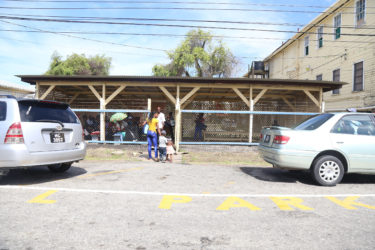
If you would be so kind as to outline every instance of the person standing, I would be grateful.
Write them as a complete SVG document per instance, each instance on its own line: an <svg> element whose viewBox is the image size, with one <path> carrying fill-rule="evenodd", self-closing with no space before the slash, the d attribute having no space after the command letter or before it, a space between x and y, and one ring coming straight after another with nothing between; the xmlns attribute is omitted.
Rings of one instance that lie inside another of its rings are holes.
<svg viewBox="0 0 375 250"><path fill-rule="evenodd" d="M164 113L162 113L161 108L159 105L157 108L158 117L159 123L158 121L158 126L161 132L163 130L165 123L166 120L165 117Z"/></svg>
<svg viewBox="0 0 375 250"><path fill-rule="evenodd" d="M148 158L149 160L152 159L152 145L154 145L155 156L155 160L159 159L158 158L158 132L160 135L160 130L158 126L159 121L158 118L158 113L151 112L147 120L143 123L143 126L147 123L149 127L148 128L147 134L148 148Z"/></svg>
<svg viewBox="0 0 375 250"><path fill-rule="evenodd" d="M159 146L160 156L160 160L164 163L165 163L167 155L167 143L166 132L164 129L162 132L161 130L161 135L159 137Z"/></svg>
<svg viewBox="0 0 375 250"><path fill-rule="evenodd" d="M202 131L206 129L206 125L203 123L205 122L204 115L203 113L200 113L196 119L195 122L196 126L195 127L194 140L203 140L203 138Z"/></svg>
<svg viewBox="0 0 375 250"><path fill-rule="evenodd" d="M169 133L170 134L173 141L174 141L174 135L175 121L173 117L173 113L171 112L170 111L166 119L164 128L168 129Z"/></svg>

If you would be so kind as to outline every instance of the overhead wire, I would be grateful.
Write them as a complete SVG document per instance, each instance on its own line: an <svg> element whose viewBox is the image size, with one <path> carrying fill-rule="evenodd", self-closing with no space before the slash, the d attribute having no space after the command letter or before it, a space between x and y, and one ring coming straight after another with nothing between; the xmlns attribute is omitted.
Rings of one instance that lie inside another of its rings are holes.
<svg viewBox="0 0 375 250"><path fill-rule="evenodd" d="M144 23L124 22L92 21L78 20L80 21L74 20L49 19L39 18L28 18L22 17L4 16L0 16L0 19L18 20L25 21L50 22L72 23L87 24L105 24L120 25L143 26L171 27L178 28L190 28L197 29L195 28L206 29L215 29L226 30L249 31L267 32L282 33L307 34L319 34L316 32L307 32L288 30L265 29L251 28L229 27L210 26L196 25L167 24L151 23ZM375 37L375 34L350 33L341 33L341 36L348 36L369 37ZM320 34L327 35L334 35L334 33L324 32Z"/></svg>

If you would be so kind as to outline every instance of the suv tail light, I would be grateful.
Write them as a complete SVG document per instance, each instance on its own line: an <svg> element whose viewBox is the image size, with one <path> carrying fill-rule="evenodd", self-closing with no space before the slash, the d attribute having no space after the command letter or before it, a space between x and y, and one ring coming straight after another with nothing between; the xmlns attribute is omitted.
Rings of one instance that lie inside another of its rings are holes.
<svg viewBox="0 0 375 250"><path fill-rule="evenodd" d="M19 122L15 123L13 123L9 128L8 130L5 138L4 141L5 144L23 144L24 142L23 131L22 133L21 123Z"/></svg>
<svg viewBox="0 0 375 250"><path fill-rule="evenodd" d="M276 144L287 144L290 139L290 137L288 136L276 135L274 138L273 143Z"/></svg>

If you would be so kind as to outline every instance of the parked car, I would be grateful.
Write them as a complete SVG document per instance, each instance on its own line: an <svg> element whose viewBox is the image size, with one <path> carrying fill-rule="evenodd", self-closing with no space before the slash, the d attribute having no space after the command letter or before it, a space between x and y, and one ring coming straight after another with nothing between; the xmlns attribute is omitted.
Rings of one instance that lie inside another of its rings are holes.
<svg viewBox="0 0 375 250"><path fill-rule="evenodd" d="M77 162L84 159L86 152L86 145L83 139L83 134L82 127L78 118L70 108L68 104L52 101L29 99L17 99L11 96L0 96L0 172L3 173L12 168L25 168L33 166L44 165L54 172L63 172L69 169L73 162Z"/></svg>
<svg viewBox="0 0 375 250"><path fill-rule="evenodd" d="M264 160L274 165L274 167L291 170L309 170L314 180L321 185L328 186L334 186L342 180L344 173L375 173L375 119L374 114L366 113L325 113L310 118L293 128L277 127L266 127L262 129L259 151Z"/></svg>

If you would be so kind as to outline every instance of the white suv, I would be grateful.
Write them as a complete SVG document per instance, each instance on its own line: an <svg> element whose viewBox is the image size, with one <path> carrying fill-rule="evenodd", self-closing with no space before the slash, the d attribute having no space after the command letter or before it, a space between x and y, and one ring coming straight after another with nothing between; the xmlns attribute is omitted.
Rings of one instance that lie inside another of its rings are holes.
<svg viewBox="0 0 375 250"><path fill-rule="evenodd" d="M69 169L73 162L77 162L84 159L86 152L86 144L83 139L83 133L81 124L74 112L70 109L68 104L52 101L28 99L17 99L12 96L0 96L0 175L6 173L9 169L16 168L24 168L33 166L44 165L54 172L63 172Z"/></svg>

